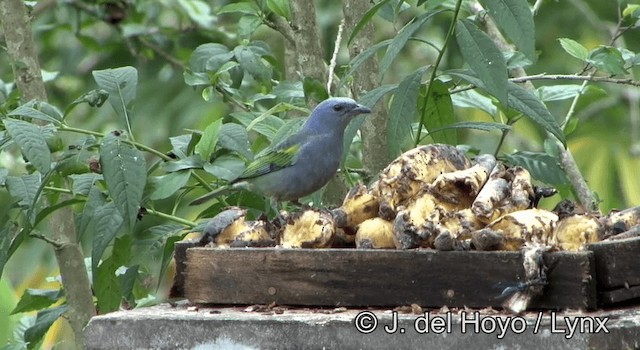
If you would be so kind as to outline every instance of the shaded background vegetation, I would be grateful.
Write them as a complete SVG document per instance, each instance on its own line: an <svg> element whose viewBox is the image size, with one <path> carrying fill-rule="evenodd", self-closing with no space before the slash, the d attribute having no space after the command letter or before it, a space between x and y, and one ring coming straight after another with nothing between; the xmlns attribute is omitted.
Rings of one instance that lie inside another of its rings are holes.
<svg viewBox="0 0 640 350"><path fill-rule="evenodd" d="M299 81L299 77L285 76L285 41L280 33L265 25L260 25L252 35L246 34L248 23L239 20L243 13L219 11L232 2L183 0L75 1L33 1L33 30L51 104L62 109L87 91L98 88L91 71L132 65L138 72L138 85L131 127L138 142L165 152L173 149L168 138L183 134L188 129L203 130L213 122L240 110L227 96L185 84L185 70L195 49L204 43L219 43L231 48L251 40L265 41L272 51L268 59L275 80ZM567 137L567 143L590 187L597 195L602 212L640 204L640 179L636 171L640 168L640 89L625 85L593 83L578 101L575 110L576 128ZM537 63L526 68L528 74L574 74L583 71L584 63L568 55L557 38L571 38L589 49L610 43L626 1L567 0L542 2L535 16ZM33 322L34 314L9 315L26 288L57 288L57 267L48 243L33 239L23 244L5 267L0 284L0 341L12 340ZM134 253L131 263L142 267L133 293L141 306L165 298L167 278L160 275L168 229L163 232L161 217L148 217L136 226L130 244ZM523 117L501 144L501 131L457 130L458 141L484 153L494 153L499 146L501 153L510 154L517 150L542 152L546 135L536 124ZM414 0L403 5L396 0L387 2L373 19L376 42L392 38L414 17L424 12L424 6L452 8L455 1L428 1L419 8ZM386 72L379 84L396 84L420 67L434 63L438 51L418 40L409 41ZM342 2L331 0L315 1L324 61L329 64L342 14ZM66 119L74 126L105 133L124 128L111 107L94 108L79 104ZM444 12L428 22L413 36L442 47L452 14ZM11 93L12 71L7 55L0 54L0 102L8 106L18 98L15 90ZM201 213L198 209L184 205L175 206L176 197L155 201L156 210L195 221ZM462 68L464 61L456 44L452 40L438 69ZM454 112L458 121L497 121L478 109L457 107ZM633 52L640 52L640 36L632 29L614 43ZM21 170L23 161L15 152L1 151L0 167ZM45 341L47 347L70 335L63 322L57 322ZM561 121L571 106L571 99L547 103L550 112ZM337 59L337 75L346 70L351 59L344 38ZM300 106L310 105L322 97L322 89L308 89L307 99L291 99ZM362 167L359 157L361 144L357 137L347 164L352 168ZM240 88L247 95L268 89L251 79ZM256 152L265 147L270 140L252 134L252 150ZM4 190L0 195L0 213L9 211L10 198ZM300 117L304 114L294 110L281 116L288 118ZM535 81L534 86L555 85L559 81ZM464 2L462 18L468 15L471 2ZM76 135L64 134L66 144L76 139ZM559 200L558 196L547 200L546 206L552 206ZM637 79L638 69L633 67L629 74ZM570 197L568 187L561 192Z"/></svg>

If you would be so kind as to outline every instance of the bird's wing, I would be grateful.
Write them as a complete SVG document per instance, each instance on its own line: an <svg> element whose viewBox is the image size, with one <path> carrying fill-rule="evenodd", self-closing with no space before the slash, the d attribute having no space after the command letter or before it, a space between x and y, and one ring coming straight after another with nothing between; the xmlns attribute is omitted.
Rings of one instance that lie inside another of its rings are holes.
<svg viewBox="0 0 640 350"><path fill-rule="evenodd" d="M279 144L259 157L249 164L243 173L238 179L243 179L252 178L294 165L297 158L298 152L301 146L300 137L295 137L299 135L294 135L280 144Z"/></svg>

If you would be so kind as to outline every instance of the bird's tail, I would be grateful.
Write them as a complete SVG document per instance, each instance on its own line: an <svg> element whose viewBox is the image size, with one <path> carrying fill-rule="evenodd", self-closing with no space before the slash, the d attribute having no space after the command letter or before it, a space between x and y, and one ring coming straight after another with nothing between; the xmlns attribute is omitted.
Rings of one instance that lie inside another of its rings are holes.
<svg viewBox="0 0 640 350"><path fill-rule="evenodd" d="M197 198L189 204L192 206L202 204L209 200L213 198L218 197L229 194L238 190L247 188L247 184L243 182L233 183L234 184L222 186L204 195Z"/></svg>

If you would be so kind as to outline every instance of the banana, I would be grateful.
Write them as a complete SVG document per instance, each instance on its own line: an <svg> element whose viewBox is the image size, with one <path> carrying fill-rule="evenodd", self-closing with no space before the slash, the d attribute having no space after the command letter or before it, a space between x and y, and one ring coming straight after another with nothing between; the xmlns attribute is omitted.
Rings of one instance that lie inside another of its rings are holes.
<svg viewBox="0 0 640 350"><path fill-rule="evenodd" d="M471 208L474 214L481 220L487 224L501 216L499 208L508 197L510 193L510 187L508 182L504 178L506 170L502 163L498 163L493 169L487 181L473 202Z"/></svg>
<svg viewBox="0 0 640 350"><path fill-rule="evenodd" d="M453 250L471 250L471 234L476 231L484 227L484 224L480 221L477 218L469 208L460 210L446 216L436 228L437 235L433 244L435 249L444 251Z"/></svg>
<svg viewBox="0 0 640 350"><path fill-rule="evenodd" d="M523 210L532 207L532 202L535 197L534 189L533 188L529 171L520 166L514 166L507 169L506 173L507 179L510 183L511 191L510 199L512 208L516 210Z"/></svg>
<svg viewBox="0 0 640 350"><path fill-rule="evenodd" d="M591 215L579 215L575 214L564 218L559 221L553 235L554 239L554 244L558 249L573 251L581 250L585 244L596 242L600 240L604 235L604 228L601 222Z"/></svg>
<svg viewBox="0 0 640 350"><path fill-rule="evenodd" d="M374 192L380 197L379 217L391 221L396 217L398 206L404 205L425 187L433 182L440 174L469 168L471 164L462 151L453 146L441 144L433 144L415 148L404 153L389 164L381 173Z"/></svg>
<svg viewBox="0 0 640 350"><path fill-rule="evenodd" d="M377 217L366 220L359 225L355 238L356 247L360 249L394 249L395 245L393 237L393 225L391 222Z"/></svg>
<svg viewBox="0 0 640 350"><path fill-rule="evenodd" d="M608 216L603 219L603 223L605 227L606 236L611 236L627 231L631 229L635 226L640 225L640 206L629 208L619 211L612 211Z"/></svg>
<svg viewBox="0 0 640 350"><path fill-rule="evenodd" d="M332 215L328 210L308 209L301 212L297 212L290 215L286 219L286 223L280 237L280 245L285 248L325 248L330 246L335 232L335 227Z"/></svg>
<svg viewBox="0 0 640 350"><path fill-rule="evenodd" d="M492 170L496 164L496 158L492 155L487 154L478 156L475 160L477 163L470 168L447 173L442 173L435 179L431 185L431 190L434 195L443 200L452 203L463 205L466 207L470 206L486 182Z"/></svg>
<svg viewBox="0 0 640 350"><path fill-rule="evenodd" d="M331 248L352 248L356 247L355 240L355 231L353 232L348 231L342 228L336 228L336 230L332 241Z"/></svg>
<svg viewBox="0 0 640 350"><path fill-rule="evenodd" d="M353 187L348 193L343 202L341 207L337 208L332 211L333 217L337 228L354 228L366 220L377 216L379 207L379 202L377 197L364 185L360 184L360 185Z"/></svg>
<svg viewBox="0 0 640 350"><path fill-rule="evenodd" d="M209 221L204 228L202 237L200 238L199 245L204 246L211 244L221 248L230 247L248 247L246 246L260 247L275 246L274 229L272 225L268 222L263 220L251 221L247 221L245 216L248 210L235 207L230 207L221 212Z"/></svg>
<svg viewBox="0 0 640 350"><path fill-rule="evenodd" d="M440 212L437 208L438 202L436 198L427 191L414 202L412 202L409 208L400 207L393 224L394 241L398 249L409 249L419 247L429 247L435 237L433 222L439 221Z"/></svg>
<svg viewBox="0 0 640 350"><path fill-rule="evenodd" d="M538 209L528 209L510 213L503 216L494 221L482 229L477 231L472 234L472 243L476 250L503 250L518 251L524 242L536 244L551 245L554 243L553 232L558 221L558 216L554 213L546 210Z"/></svg>

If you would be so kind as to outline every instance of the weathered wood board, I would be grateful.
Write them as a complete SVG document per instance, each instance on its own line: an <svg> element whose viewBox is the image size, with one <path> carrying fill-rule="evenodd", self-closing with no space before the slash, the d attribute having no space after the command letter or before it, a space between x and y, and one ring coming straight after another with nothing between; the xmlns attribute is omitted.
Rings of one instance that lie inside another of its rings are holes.
<svg viewBox="0 0 640 350"><path fill-rule="evenodd" d="M267 304L329 306L395 306L417 304L426 307L489 307L499 307L504 300L500 296L503 290L524 281L524 273L520 252L441 252L430 250L291 249L265 248L240 248L230 249L177 247L186 250L186 268L183 272L184 294L191 302L219 304ZM591 309L596 307L596 290L594 256L591 251L566 253L562 252L545 254L549 283L542 298L533 301L530 308L561 309Z"/></svg>
<svg viewBox="0 0 640 350"><path fill-rule="evenodd" d="M640 285L640 270L639 266L640 258L640 238L631 238L627 239L598 242L587 246L588 249L594 252L596 260L596 270L598 287L605 290L617 288L626 288Z"/></svg>

